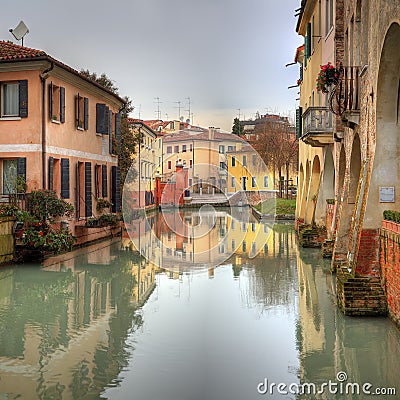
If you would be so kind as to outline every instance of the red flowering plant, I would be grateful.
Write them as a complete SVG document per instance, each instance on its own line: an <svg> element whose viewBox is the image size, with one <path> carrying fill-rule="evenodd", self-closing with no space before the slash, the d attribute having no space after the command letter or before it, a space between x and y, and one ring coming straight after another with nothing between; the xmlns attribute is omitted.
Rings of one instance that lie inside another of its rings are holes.
<svg viewBox="0 0 400 400"><path fill-rule="evenodd" d="M63 199L59 199L54 192L46 190L38 190L30 193L28 199L28 211L20 211L17 215L18 220L24 222L24 232L22 236L22 244L28 248L57 253L71 249L75 239L69 231L70 230L64 228L60 229L56 228L52 225L58 219L62 217L70 217L74 211L74 207Z"/></svg>
<svg viewBox="0 0 400 400"><path fill-rule="evenodd" d="M329 90L328 90L331 85L337 83L339 76L339 72L329 61L326 65L321 65L321 69L318 75L317 82L317 91L321 91L323 93L328 93Z"/></svg>

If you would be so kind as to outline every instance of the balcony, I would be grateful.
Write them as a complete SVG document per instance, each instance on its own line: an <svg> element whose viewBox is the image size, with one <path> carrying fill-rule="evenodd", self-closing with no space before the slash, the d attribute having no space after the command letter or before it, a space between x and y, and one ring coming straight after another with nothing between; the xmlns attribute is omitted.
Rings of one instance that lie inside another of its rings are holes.
<svg viewBox="0 0 400 400"><path fill-rule="evenodd" d="M359 91L360 87L359 86L360 68L357 66L344 66L340 65L339 70L339 78L337 83L333 88L330 94L329 108L335 115L339 115L346 126L354 128L355 125L359 125L360 101Z"/></svg>
<svg viewBox="0 0 400 400"><path fill-rule="evenodd" d="M310 145L313 147L322 147L327 145L333 143L333 116L331 111L326 107L309 107L303 115L303 134L301 138L305 143Z"/></svg>

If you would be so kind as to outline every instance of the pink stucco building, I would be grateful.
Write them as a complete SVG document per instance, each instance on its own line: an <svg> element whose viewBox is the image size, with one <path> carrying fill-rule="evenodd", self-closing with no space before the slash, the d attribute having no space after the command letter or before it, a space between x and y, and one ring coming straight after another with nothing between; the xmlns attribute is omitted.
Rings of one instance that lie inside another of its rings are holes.
<svg viewBox="0 0 400 400"><path fill-rule="evenodd" d="M124 100L117 95L85 77L75 70L43 52L0 40L0 194L4 196L15 190L15 184L17 176L26 176L27 192L37 189L47 189L54 190L58 196L72 203L76 210L75 217L68 222L72 233L82 242L87 241L81 227L87 217L96 216L96 206L98 198L105 198L113 203L112 212L118 212L120 208L120 189L118 159L118 151L120 131L120 113L124 106Z"/></svg>

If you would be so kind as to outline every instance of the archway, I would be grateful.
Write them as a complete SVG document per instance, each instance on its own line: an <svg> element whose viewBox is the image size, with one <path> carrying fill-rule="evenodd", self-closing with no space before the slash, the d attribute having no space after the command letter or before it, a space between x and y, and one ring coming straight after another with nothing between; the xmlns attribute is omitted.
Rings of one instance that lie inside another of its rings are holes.
<svg viewBox="0 0 400 400"><path fill-rule="evenodd" d="M318 158L317 154L314 158L312 166L311 180L309 189L308 193L308 197L305 222L310 225L313 221L313 217L317 199L318 195L318 191L320 183L320 170L321 172L319 156Z"/></svg>
<svg viewBox="0 0 400 400"><path fill-rule="evenodd" d="M328 147L325 153L324 163L324 167L322 173L321 182L321 186L319 192L317 205L316 212L316 222L319 224L326 225L327 230L330 232L332 224L332 216L331 209L328 210L327 203L334 203L335 193L335 173L334 162L332 152ZM329 212L329 218L327 219L328 214Z"/></svg>
<svg viewBox="0 0 400 400"><path fill-rule="evenodd" d="M361 167L361 152L360 139L357 133L354 138L353 143L350 161L349 180L348 204L354 204L356 200L358 186L359 182Z"/></svg>
<svg viewBox="0 0 400 400"><path fill-rule="evenodd" d="M364 229L376 229L380 227L384 209L400 210L400 197L399 188L400 166L399 158L400 150L400 53L397 48L400 41L400 26L394 22L387 31L381 54L378 77L376 111L376 145L366 211L364 219Z"/></svg>

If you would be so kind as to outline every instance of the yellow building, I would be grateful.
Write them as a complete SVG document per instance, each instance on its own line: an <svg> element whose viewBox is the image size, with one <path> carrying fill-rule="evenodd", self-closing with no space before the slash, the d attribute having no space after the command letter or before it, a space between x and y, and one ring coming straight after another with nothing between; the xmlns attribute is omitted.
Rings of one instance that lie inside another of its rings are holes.
<svg viewBox="0 0 400 400"><path fill-rule="evenodd" d="M176 162L181 161L183 165L189 168L188 185L195 192L212 192L212 188L225 193L227 189L227 151L233 150L242 143L242 139L237 136L230 133L221 132L218 128L211 127L207 129L197 127L193 127L163 136L163 143L164 154L163 161L163 177L165 181L172 178L175 172Z"/></svg>
<svg viewBox="0 0 400 400"><path fill-rule="evenodd" d="M132 198L134 208L139 208L154 207L155 176L162 173L162 136L157 135L157 133L149 127L141 120L129 119L129 124L132 134L137 138L138 144L134 155L134 159L127 181L132 186L129 186L129 194Z"/></svg>
<svg viewBox="0 0 400 400"><path fill-rule="evenodd" d="M299 139L299 180L296 210L296 216L299 220L309 224L314 221L325 226L326 200L334 198L334 178L328 174L323 175L324 168L333 171L333 158L332 154L334 139L333 131L334 119L332 112L328 109L329 101L328 95L316 90L316 81L322 65L329 62L335 64L334 42L335 0L328 0L323 2L316 0L307 0L302 2L302 6L296 29L299 35L304 36L305 44L297 49L295 61L300 64L300 106L297 111L296 132Z"/></svg>
<svg viewBox="0 0 400 400"><path fill-rule="evenodd" d="M236 148L227 152L228 182L228 193L234 193L238 191L273 191L273 176L266 166L262 159L254 149L250 145L245 142L240 142L236 147Z"/></svg>

